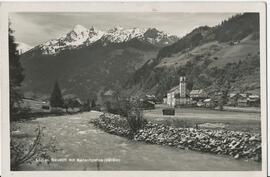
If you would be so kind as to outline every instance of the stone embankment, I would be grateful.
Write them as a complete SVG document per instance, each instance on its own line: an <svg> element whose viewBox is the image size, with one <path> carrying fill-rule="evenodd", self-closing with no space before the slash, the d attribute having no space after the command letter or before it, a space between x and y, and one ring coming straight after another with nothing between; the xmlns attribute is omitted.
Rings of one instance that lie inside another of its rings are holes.
<svg viewBox="0 0 270 177"><path fill-rule="evenodd" d="M117 115L109 114L103 114L97 119L93 120L94 125L99 128L109 133L121 136L127 137L131 137L133 140L146 142L147 143L171 146L182 149L188 149L197 151L217 154L230 156L236 159L252 159L256 161L261 161L261 135L247 132L234 131L230 131L222 129L206 129L184 128L176 128L168 126L161 124L156 124L148 121L144 128L133 134L132 133L125 118L121 117Z"/></svg>

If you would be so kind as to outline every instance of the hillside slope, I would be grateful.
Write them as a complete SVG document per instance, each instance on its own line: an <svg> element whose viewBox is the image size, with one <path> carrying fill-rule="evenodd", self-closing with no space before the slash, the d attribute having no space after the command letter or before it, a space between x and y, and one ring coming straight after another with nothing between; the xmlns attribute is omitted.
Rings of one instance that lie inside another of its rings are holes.
<svg viewBox="0 0 270 177"><path fill-rule="evenodd" d="M212 28L205 26L197 28L173 44L169 46L162 48L157 56L154 60L149 60L143 67L139 69L129 81L126 88L130 94L138 95L147 93L156 95L161 98L165 95L168 90L179 83L179 76L184 75L187 77L188 89L206 89L209 94L219 91L225 88L232 92L249 92L259 94L260 90L260 72L259 39L259 15L256 13L247 13L237 15Z"/></svg>
<svg viewBox="0 0 270 177"><path fill-rule="evenodd" d="M113 87L124 81L139 68L150 58L154 58L159 50L155 47L147 48L143 50L134 46L133 44L126 44L124 45L110 45L102 47L98 46L91 46L83 48L63 51L57 55L42 55L30 53L23 55L21 59L24 71L26 77L23 83L23 90L26 94L33 93L38 96L50 95L54 83L57 79L64 94L74 94L79 96L80 98L85 99L97 94L100 89L108 87L108 88Z"/></svg>

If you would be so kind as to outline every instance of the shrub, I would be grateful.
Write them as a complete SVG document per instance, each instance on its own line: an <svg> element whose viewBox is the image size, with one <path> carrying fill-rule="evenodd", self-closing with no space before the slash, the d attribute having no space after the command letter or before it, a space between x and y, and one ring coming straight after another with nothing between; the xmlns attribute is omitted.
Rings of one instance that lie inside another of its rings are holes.
<svg viewBox="0 0 270 177"><path fill-rule="evenodd" d="M49 163L50 163L51 159L50 154L49 156L48 152L55 152L58 150L55 145L56 140L52 138L48 143L48 144L44 145L42 141L42 137L44 136L42 131L44 127L42 128L41 129L40 126L35 130L37 134L32 142L29 143L24 141L20 142L19 140L15 141L12 137L10 144L10 148L11 170L18 170L21 165L28 163L32 163L36 161L37 165L40 165L42 161Z"/></svg>
<svg viewBox="0 0 270 177"><path fill-rule="evenodd" d="M129 126L133 134L134 134L139 130L143 128L146 123L146 121L143 117L143 112L141 108L141 104L139 100L135 100L127 102L128 105L126 105L127 112L127 116L126 118Z"/></svg>
<svg viewBox="0 0 270 177"><path fill-rule="evenodd" d="M11 112L10 113L11 119L12 121L16 121L29 118L29 115L33 114L32 113L30 108L28 107L20 107L19 106L18 111L15 112L17 113Z"/></svg>

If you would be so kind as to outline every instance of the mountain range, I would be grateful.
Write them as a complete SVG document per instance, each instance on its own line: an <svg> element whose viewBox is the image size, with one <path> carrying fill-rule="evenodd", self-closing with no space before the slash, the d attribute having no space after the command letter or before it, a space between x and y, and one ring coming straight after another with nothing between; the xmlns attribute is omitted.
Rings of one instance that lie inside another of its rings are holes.
<svg viewBox="0 0 270 177"><path fill-rule="evenodd" d="M56 39L52 39L34 47L21 55L21 61L24 68L25 75L25 79L23 83L23 90L25 94L45 95L49 95L51 91L53 83L58 80L64 94L75 94L82 98L91 97L101 90L119 85L125 81L150 58L155 58L160 48L171 44L178 40L178 37L169 35L154 28L142 29L137 28L125 29L121 27L117 27L104 32L93 28L88 29L80 25L75 25L73 29L65 35Z"/></svg>
<svg viewBox="0 0 270 177"><path fill-rule="evenodd" d="M48 97L56 80L58 81L62 90L63 94L74 94L83 99L96 97L107 90L120 88L125 94L138 96L146 94L153 94L161 99L166 93L166 92L179 83L179 77L183 75L187 76L187 86L189 90L194 89L204 89L210 94L226 88L229 92L239 92L244 93L248 92L260 94L260 80L259 17L259 13L242 13L234 16L213 27L203 26L196 28L186 35L180 38L175 36L171 36L155 28L141 29L137 28L125 29L121 27L117 27L106 31L102 31L92 28L88 29L80 25L77 25L65 35L56 39L52 39L46 42L36 46L21 55L21 61L24 68L25 76L22 89L25 94Z"/></svg>
<svg viewBox="0 0 270 177"><path fill-rule="evenodd" d="M159 47L163 47L171 44L178 40L177 36L171 36L165 33L154 28L143 29L135 28L126 29L122 27L117 27L107 30L109 31L104 31L98 30L93 27L88 29L81 25L75 25L71 31L59 38L50 40L35 47L34 50L39 50L43 54L48 54L53 55L58 53L64 50L68 50L88 46L95 45L96 42L101 42L103 46L110 44L114 44L126 42L136 39L140 41L148 43Z"/></svg>

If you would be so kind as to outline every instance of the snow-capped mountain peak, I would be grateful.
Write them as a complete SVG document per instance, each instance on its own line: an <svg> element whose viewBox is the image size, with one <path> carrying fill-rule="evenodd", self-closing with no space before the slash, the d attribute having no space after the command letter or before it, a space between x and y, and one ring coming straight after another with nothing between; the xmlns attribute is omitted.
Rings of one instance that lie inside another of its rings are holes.
<svg viewBox="0 0 270 177"><path fill-rule="evenodd" d="M138 39L142 41L146 41L152 44L160 47L171 44L177 40L177 38L170 36L165 33L154 28L145 29L135 28L129 28L127 29L120 26L110 29L106 32L98 30L93 27L88 29L81 25L75 25L73 29L65 35L59 38L48 41L38 46L43 54L55 54L63 50L68 49L79 48L77 47L87 46L91 45L100 39L105 47L108 43L121 43L126 42L132 39Z"/></svg>
<svg viewBox="0 0 270 177"><path fill-rule="evenodd" d="M75 25L73 29L74 32L78 34L81 33L83 33L89 30L83 26L78 24L79 25Z"/></svg>
<svg viewBox="0 0 270 177"><path fill-rule="evenodd" d="M134 38L138 38L143 36L144 31L138 28L124 29L126 28L120 27L116 27L108 31L106 35L104 35L102 39L105 41L105 40L111 43L118 43L125 42L129 40Z"/></svg>
<svg viewBox="0 0 270 177"><path fill-rule="evenodd" d="M84 42L88 39L89 35L89 30L86 28L80 25L75 25L75 26L66 36L63 40L64 44L66 41L66 45L75 46L77 46L83 44L83 42Z"/></svg>

